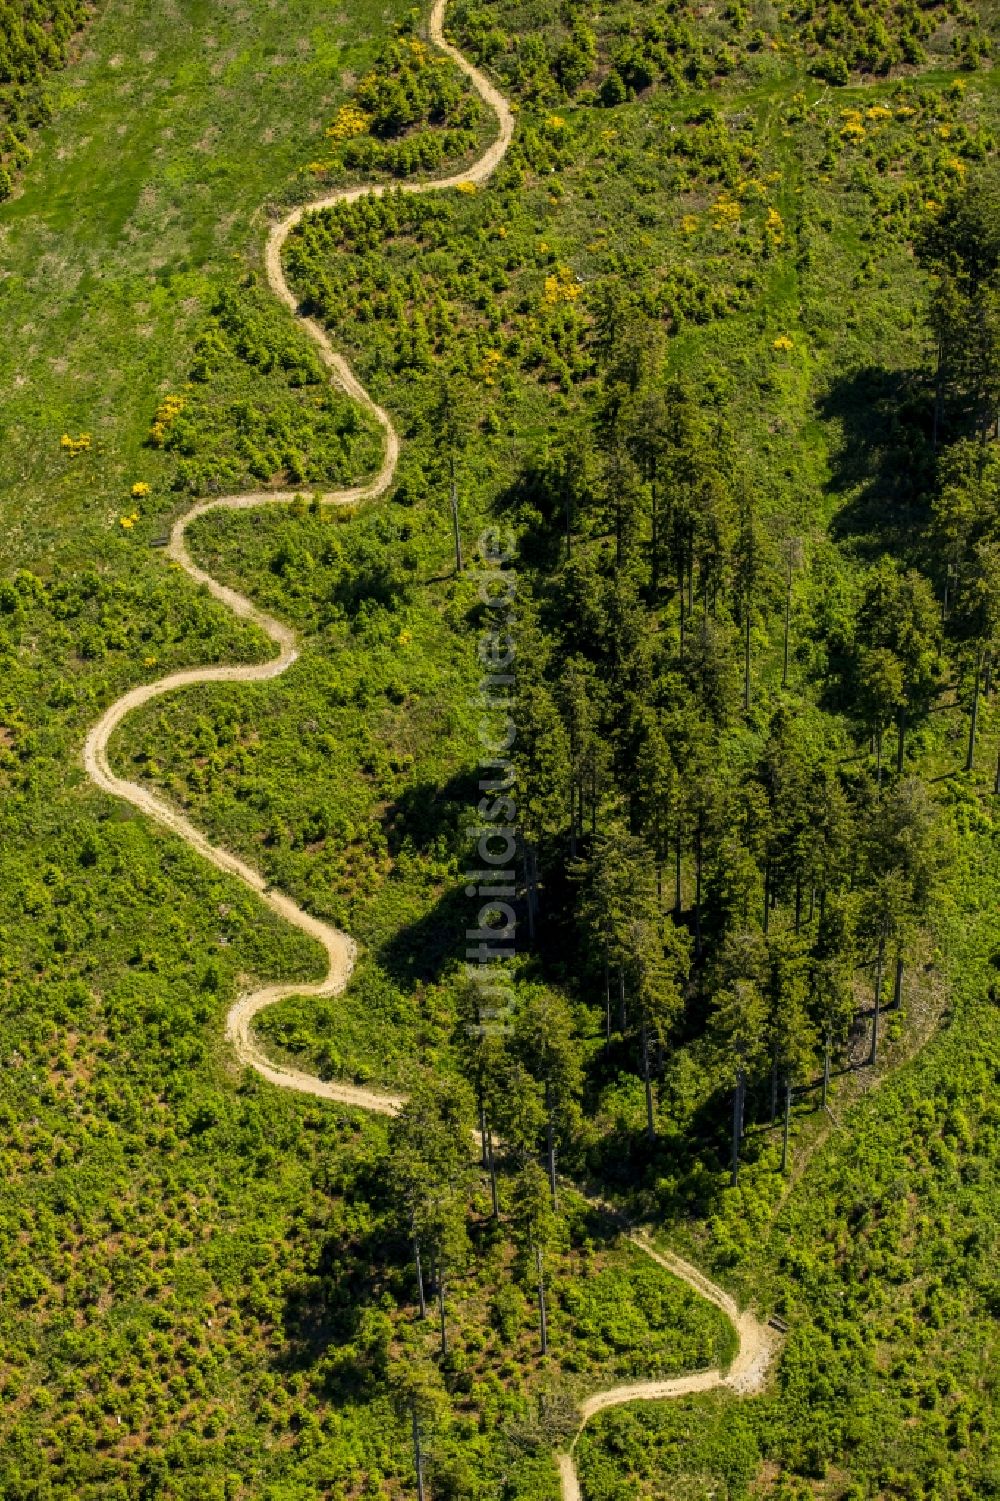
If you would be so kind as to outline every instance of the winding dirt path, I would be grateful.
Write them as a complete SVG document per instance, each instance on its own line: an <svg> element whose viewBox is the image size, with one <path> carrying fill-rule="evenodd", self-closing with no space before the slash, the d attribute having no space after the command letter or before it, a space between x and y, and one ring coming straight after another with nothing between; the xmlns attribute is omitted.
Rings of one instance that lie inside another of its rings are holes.
<svg viewBox="0 0 1000 1501"><path fill-rule="evenodd" d="M606 1409L638 1401L667 1400L724 1387L741 1396L751 1396L761 1391L780 1342L779 1335L757 1319L751 1310L740 1311L733 1298L692 1265L673 1253L657 1251L643 1235L635 1232L631 1237L633 1243L663 1269L682 1280L701 1296L716 1306L729 1318L737 1333L739 1343L737 1353L726 1372L716 1367L665 1380L631 1383L595 1393L580 1403L581 1423L569 1451L557 1455L563 1501L582 1501L573 1456L576 1442L590 1418Z"/></svg>
<svg viewBox="0 0 1000 1501"><path fill-rule="evenodd" d="M289 627L263 612L241 593L218 582L191 559L186 546L186 530L194 520L216 509L237 510L291 502L295 492L259 491L196 503L173 524L166 555L239 617L260 627L277 647L277 655L264 664L187 668L131 690L110 706L85 739L83 758L87 774L101 790L127 801L185 841L210 863L247 884L282 918L321 944L327 956L327 977L315 984L271 985L240 997L227 1015L226 1034L239 1060L276 1085L383 1114L393 1114L401 1107L402 1097L335 1081L325 1081L303 1071L271 1062L255 1041L252 1020L264 1008L293 995L327 998L343 992L353 969L357 948L351 937L304 911L290 897L269 888L260 873L230 852L211 843L181 812L147 789L115 774L109 761L109 739L129 713L159 697L200 683L261 682L281 675L298 657L297 637ZM466 171L441 179L404 184L406 194L446 190L486 181L505 155L513 135L513 115L503 95L443 37L446 0L435 0L429 19L429 37L461 69L498 118L499 133L483 155ZM381 496L391 484L398 460L399 437L388 414L372 400L343 357L333 349L325 330L314 320L300 317L330 372L333 382L374 416L385 434L384 456L378 473L365 485L322 494L324 505L349 505ZM298 304L284 276L281 251L290 232L307 214L343 202L384 195L388 185L350 187L292 211L270 230L264 262L271 291L298 317Z"/></svg>
<svg viewBox="0 0 1000 1501"><path fill-rule="evenodd" d="M228 1012L225 1032L239 1061L279 1087L386 1115L398 1113L405 1097L319 1077L269 1060L254 1037L253 1020L262 1009L290 996L332 997L344 991L354 967L357 946L351 937L303 910L288 896L268 886L261 873L229 851L213 844L176 808L146 788L117 775L110 765L108 742L131 711L165 695L197 684L262 682L280 676L299 656L295 631L258 608L248 597L214 579L191 559L185 542L189 524L211 511L247 509L293 501L295 492L261 491L198 502L174 522L166 551L169 558L239 617L259 627L275 645L278 654L263 664L184 669L129 691L110 706L88 734L83 751L84 768L98 789L128 802L180 838L215 867L245 883L279 916L320 944L327 956L327 974L319 983L272 984L238 997ZM671 1254L659 1253L640 1235L632 1236L637 1247L724 1312L737 1330L740 1348L727 1374L713 1368L670 1380L620 1386L591 1395L580 1405L580 1432L595 1412L637 1400L667 1399L724 1386L744 1396L761 1390L778 1339L694 1267ZM366 196L383 196L388 185L351 187L295 209L272 228L266 244L265 265L270 290L293 312L313 339L335 385L374 415L386 439L380 471L367 484L321 495L324 505L349 505L381 496L391 484L399 455L399 437L389 415L372 399L316 320L302 317L282 269L282 250L289 234L307 213ZM441 191L484 182L501 162L512 139L514 119L506 99L442 34L446 0L435 0L429 19L429 37L462 71L497 117L499 133L483 155L466 171L441 179L403 184L404 193ZM572 1452L557 1455L564 1501L581 1501Z"/></svg>

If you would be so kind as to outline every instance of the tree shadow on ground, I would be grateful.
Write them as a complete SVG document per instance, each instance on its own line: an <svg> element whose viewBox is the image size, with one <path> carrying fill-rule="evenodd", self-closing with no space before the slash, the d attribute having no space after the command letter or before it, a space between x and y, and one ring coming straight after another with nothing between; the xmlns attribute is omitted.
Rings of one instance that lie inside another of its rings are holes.
<svg viewBox="0 0 1000 1501"><path fill-rule="evenodd" d="M480 796L477 769L467 769L457 773L441 784L426 780L407 786L386 808L381 819L390 853L395 857L408 846L418 853L464 854L467 843L467 829L474 816Z"/></svg>
<svg viewBox="0 0 1000 1501"><path fill-rule="evenodd" d="M550 573L566 555L564 503L541 454L528 459L515 479L497 495L495 503L497 513L515 519L518 529L518 556L524 565Z"/></svg>
<svg viewBox="0 0 1000 1501"><path fill-rule="evenodd" d="M382 821L391 855L398 861L410 855L428 858L442 869L439 894L432 907L416 919L402 925L374 950L378 962L401 988L436 980L451 962L464 960L468 930L475 928L480 904L478 896L467 896L465 871L475 869L479 863L472 832L478 821L477 806L481 796L478 770L469 769L457 773L441 784L426 780L404 789L385 810Z"/></svg>
<svg viewBox="0 0 1000 1501"><path fill-rule="evenodd" d="M387 1291L397 1301L406 1294L404 1269L409 1248L381 1220L387 1187L381 1166L373 1163L351 1185L352 1195L374 1208L373 1222L362 1231L349 1219L317 1242L303 1272L285 1292L279 1317L284 1338L272 1364L276 1370L288 1373L308 1369L323 1361L323 1381L330 1396L345 1398L358 1395L379 1373L382 1302ZM343 1359L329 1358L343 1350Z"/></svg>
<svg viewBox="0 0 1000 1501"><path fill-rule="evenodd" d="M900 371L869 365L835 380L817 404L822 419L839 427L841 442L834 446L828 492L842 501L832 521L831 534L836 541L851 545L861 558L873 558L889 550L905 564L916 564L921 558L921 540L934 476L933 425L933 399L924 372L917 370Z"/></svg>
<svg viewBox="0 0 1000 1501"><path fill-rule="evenodd" d="M467 897L464 883L451 885L443 891L432 909L416 920L403 926L374 950L377 961L399 988L407 989L417 984L436 982L454 961L464 961L467 944L466 932L475 927L479 904L477 899Z"/></svg>

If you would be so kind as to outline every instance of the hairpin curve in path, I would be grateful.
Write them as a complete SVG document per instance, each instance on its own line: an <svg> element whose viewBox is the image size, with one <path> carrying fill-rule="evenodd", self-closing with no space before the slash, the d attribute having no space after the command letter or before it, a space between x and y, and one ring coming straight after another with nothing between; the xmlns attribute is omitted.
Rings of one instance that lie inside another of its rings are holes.
<svg viewBox="0 0 1000 1501"><path fill-rule="evenodd" d="M196 684L261 682L280 676L298 657L297 636L291 628L262 611L248 597L216 580L193 561L186 547L186 531L194 520L214 510L238 510L292 502L294 492L261 491L200 501L174 521L166 555L236 615L260 628L276 646L278 654L265 663L183 669L128 691L107 709L87 736L82 754L86 771L98 789L126 801L182 839L208 862L247 885L280 917L321 945L327 957L327 975L318 983L272 984L238 997L227 1014L226 1034L238 1059L276 1086L385 1115L397 1114L406 1097L320 1077L270 1060L254 1037L253 1019L264 1008L293 995L326 998L342 993L348 982L357 956L353 938L305 911L286 894L269 886L257 870L226 849L211 843L180 811L144 787L117 775L111 768L108 749L111 736L132 711L164 695ZM389 190L385 184L350 187L293 210L271 229L265 248L265 270L271 291L296 316L314 342L334 384L373 415L384 433L384 454L378 473L366 484L321 495L323 505L348 505L377 498L390 487L397 464L401 440L389 415L369 395L319 323L302 315L284 274L281 254L289 233L309 213L364 197L381 197ZM636 1246L726 1312L739 1333L740 1350L728 1374L712 1369L665 1382L641 1383L593 1394L581 1406L581 1426L600 1409L635 1400L672 1397L721 1385L746 1394L761 1388L774 1347L770 1334L748 1311L741 1315L728 1295L679 1258L663 1257L638 1237ZM506 99L442 34L446 0L435 0L429 18L429 38L459 67L497 118L500 129L494 141L471 167L452 176L390 188L407 194L443 191L486 181L503 159L513 136L514 118ZM580 1493L571 1453L557 1455L564 1501L578 1501Z"/></svg>
<svg viewBox="0 0 1000 1501"><path fill-rule="evenodd" d="M189 524L211 511L245 509L293 501L293 492L261 491L198 502L174 522L166 551L168 557L238 616L261 628L279 650L268 663L184 669L129 691L108 708L86 738L82 759L89 777L101 790L127 801L178 836L212 864L247 884L282 918L320 943L328 959L327 977L315 984L271 985L239 997L227 1016L226 1033L239 1059L276 1085L384 1114L396 1113L403 1097L336 1081L325 1081L300 1070L274 1064L253 1038L252 1019L263 1009L292 994L325 998L343 992L353 968L357 946L348 935L304 911L290 897L269 887L259 872L230 852L212 844L178 810L147 789L115 774L108 755L110 737L131 711L176 690L203 683L260 682L279 676L298 658L296 633L258 608L245 595L220 583L192 561L185 542ZM322 494L324 505L348 505L380 497L391 484L399 455L399 436L388 413L371 399L343 357L333 349L325 330L313 319L299 317L337 386L376 417L386 441L380 470L367 484ZM443 37L445 0L436 0L429 18L430 39L465 73L499 120L499 134L481 157L466 171L441 179L403 185L403 193L440 191L485 181L507 152L513 133L513 115L503 95ZM350 187L293 210L271 229L266 245L265 268L271 291L298 317L298 304L285 278L281 255L287 237L306 213L365 197L384 196L387 185Z"/></svg>

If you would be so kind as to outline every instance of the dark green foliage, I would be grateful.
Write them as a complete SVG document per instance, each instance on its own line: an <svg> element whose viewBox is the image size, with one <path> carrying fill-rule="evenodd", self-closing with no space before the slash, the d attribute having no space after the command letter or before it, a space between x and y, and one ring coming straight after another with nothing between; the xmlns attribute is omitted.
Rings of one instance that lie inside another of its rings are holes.
<svg viewBox="0 0 1000 1501"><path fill-rule="evenodd" d="M87 0L5 0L0 6L0 202L10 195L15 174L31 160L30 132L47 121L51 111L45 87L48 75L65 66L74 39L90 19L94 8Z"/></svg>

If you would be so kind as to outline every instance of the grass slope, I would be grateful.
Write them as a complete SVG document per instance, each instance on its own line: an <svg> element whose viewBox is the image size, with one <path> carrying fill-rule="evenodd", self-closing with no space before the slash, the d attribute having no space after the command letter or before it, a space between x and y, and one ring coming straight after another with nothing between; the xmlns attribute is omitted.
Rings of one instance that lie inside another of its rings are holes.
<svg viewBox="0 0 1000 1501"><path fill-rule="evenodd" d="M0 881L3 1154L0 1481L8 1496L393 1497L413 1484L405 1435L385 1397L385 1360L429 1341L413 1314L407 1252L390 1230L379 1163L381 1129L234 1077L221 1043L222 1016L242 974L309 974L316 956L173 842L87 791L72 758L100 706L156 666L261 653L262 643L171 573L147 544L191 490L276 481L319 443L330 479L365 471L372 435L341 406L312 408L305 343L252 285L267 209L356 170L347 153L331 166L326 129L393 15L202 1L157 12L118 0L99 14L17 196L0 209L1 389L9 426L0 466L5 507L0 774L5 790ZM778 524L803 531L835 601L871 547L906 544L905 435L885 432L883 395L922 359L921 283L906 238L920 205L991 148L999 111L994 73L957 74L940 51L933 75L828 90L779 47L718 89L701 76L605 110L525 83L519 143L494 188L370 221L333 213L290 246L292 271L376 395L397 414L406 440L397 494L353 519L291 513L214 518L193 534L199 559L306 632L304 658L279 685L188 694L131 720L118 739L120 763L164 786L211 835L252 854L270 878L360 935L368 952L344 1003L274 1008L263 1034L326 1071L403 1082L413 1060L452 1067L453 977L465 916L454 905L468 819L477 612L470 585L450 580L446 488L433 428L442 363L464 367L470 392L461 478L466 531L499 508L532 537L531 499L510 491L525 459L575 424L592 403L595 289L622 274L669 324L671 361L732 415L743 466ZM993 1013L984 1006L993 936L994 853L959 873L981 910L944 912L957 1022L906 1075L856 1108L781 1209L773 1140L764 1132L741 1197L727 1197L715 1140L696 1135L707 1096L697 1057L682 1051L661 1096L661 1120L696 1140L678 1180L665 1173L653 1199L667 1224L794 1323L777 1399L737 1410L725 1397L597 1419L580 1446L586 1501L647 1494L766 1493L963 1498L995 1488L991 1393L971 1369L971 1345L989 1341L993 1288L976 1268L991 1243ZM434 1455L435 1496L552 1498L560 1393L608 1378L701 1364L727 1353L725 1326L581 1216L572 1216L553 1276L555 1357L538 1364L523 1273L488 1242L452 1300L458 1351ZM642 1131L639 1081L627 1073L599 1098L597 1124L616 1130L622 1167ZM183 418L162 450L147 439L164 395L184 397ZM917 746L927 765L956 761L944 715ZM957 789L963 824L988 837L976 792ZM761 635L757 686L774 686L777 654ZM592 85L603 89L612 62L602 34ZM62 433L92 437L76 458L59 445ZM220 293L235 298L240 315L220 327Z"/></svg>

